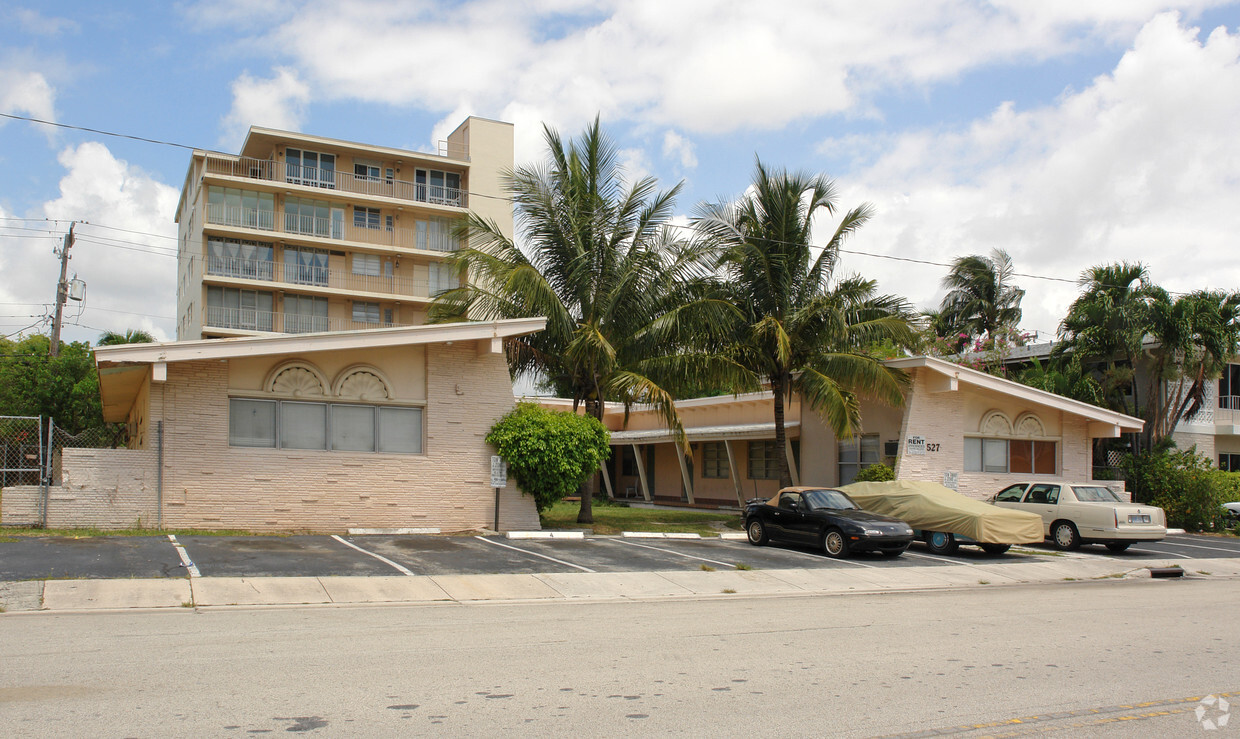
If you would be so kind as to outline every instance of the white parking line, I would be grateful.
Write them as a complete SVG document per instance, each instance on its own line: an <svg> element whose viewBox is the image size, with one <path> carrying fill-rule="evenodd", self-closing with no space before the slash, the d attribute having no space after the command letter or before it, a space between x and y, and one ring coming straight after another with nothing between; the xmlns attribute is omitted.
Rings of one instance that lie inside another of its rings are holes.
<svg viewBox="0 0 1240 739"><path fill-rule="evenodd" d="M904 556L929 559L955 565L979 566L967 561L950 559L941 557L914 552L910 550L906 550Z"/></svg>
<svg viewBox="0 0 1240 739"><path fill-rule="evenodd" d="M200 577L200 573L197 567L190 559L182 544L176 539L175 535L169 534L168 538L175 547L179 557L191 578L195 578Z"/></svg>
<svg viewBox="0 0 1240 739"><path fill-rule="evenodd" d="M1166 542L1165 539L1163 543L1172 544L1176 546L1180 546L1228 552L1234 554L1240 554L1240 550L1229 548L1215 547L1193 544L1183 543L1178 540L1171 542Z"/></svg>
<svg viewBox="0 0 1240 739"><path fill-rule="evenodd" d="M1127 553L1134 553L1147 554L1161 556L1170 556L1188 559L1194 559L1190 556L1176 553L1151 550L1128 549ZM1119 556L1110 556L1109 558L1118 560L1131 561ZM1107 555L1099 555L1102 556L1109 556Z"/></svg>
<svg viewBox="0 0 1240 739"><path fill-rule="evenodd" d="M727 567L736 568L735 564L700 557L683 553L668 549L637 543L633 541L622 539L614 539L613 541L631 546L649 549L666 553L682 557Z"/></svg>
<svg viewBox="0 0 1240 739"><path fill-rule="evenodd" d="M331 535L333 539L357 551L372 557L391 566L407 576L416 576L415 573L401 565L376 553L369 551L347 541L337 535Z"/></svg>
<svg viewBox="0 0 1240 739"><path fill-rule="evenodd" d="M597 572L589 568L554 558L549 556L515 547L488 539L482 536L476 536L475 538L484 542L532 556L541 558L589 573Z"/></svg>

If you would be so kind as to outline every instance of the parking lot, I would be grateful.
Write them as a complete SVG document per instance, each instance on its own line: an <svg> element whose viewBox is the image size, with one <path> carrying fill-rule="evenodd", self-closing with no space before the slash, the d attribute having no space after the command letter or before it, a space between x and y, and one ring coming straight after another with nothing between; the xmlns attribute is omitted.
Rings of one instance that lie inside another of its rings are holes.
<svg viewBox="0 0 1240 739"><path fill-rule="evenodd" d="M500 536L322 536L202 536L176 537L12 537L0 543L0 581L48 579L222 577L448 575L471 574L504 574L754 569L884 568L1017 563L1062 558L1098 558L1139 567L1153 563L1172 564L1178 559L1240 557L1240 538L1174 534L1162 542L1136 545L1123 554L1114 554L1100 546L1086 546L1075 552L1058 552L1049 547L1016 548L1004 555L992 556L967 545L951 556L932 555L919 543L898 559L866 554L835 561L812 549L786 546L753 547L744 541L712 539L642 539L595 536L578 539L510 539Z"/></svg>

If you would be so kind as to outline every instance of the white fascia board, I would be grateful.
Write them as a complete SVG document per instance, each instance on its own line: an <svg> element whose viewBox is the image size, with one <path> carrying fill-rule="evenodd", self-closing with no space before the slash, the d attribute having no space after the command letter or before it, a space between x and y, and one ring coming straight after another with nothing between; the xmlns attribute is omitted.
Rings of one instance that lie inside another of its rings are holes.
<svg viewBox="0 0 1240 739"><path fill-rule="evenodd" d="M97 364L175 362L208 359L224 359L257 356L445 343L461 341L488 341L533 333L545 327L546 319L540 317L486 322L467 322L306 334L288 334L99 347L94 350Z"/></svg>
<svg viewBox="0 0 1240 739"><path fill-rule="evenodd" d="M883 361L886 366L899 369L926 368L939 374L1025 401L1049 407L1099 422L1116 425L1127 431L1142 431L1145 422L1141 419L1129 416L1024 385L1014 381L1001 378L976 370L932 357L918 356Z"/></svg>

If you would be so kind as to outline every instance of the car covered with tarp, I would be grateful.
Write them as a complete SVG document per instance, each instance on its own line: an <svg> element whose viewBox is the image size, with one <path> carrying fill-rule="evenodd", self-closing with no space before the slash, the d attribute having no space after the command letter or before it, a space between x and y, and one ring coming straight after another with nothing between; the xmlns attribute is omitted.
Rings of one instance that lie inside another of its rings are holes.
<svg viewBox="0 0 1240 739"><path fill-rule="evenodd" d="M1044 539L1043 523L1040 516L1022 511L1000 508L983 501L971 498L937 483L913 480L853 483L839 488L865 510L901 519L910 525L931 551L942 554L952 553L962 544L978 544L986 553L999 554L1006 552L1011 545L1041 543Z"/></svg>

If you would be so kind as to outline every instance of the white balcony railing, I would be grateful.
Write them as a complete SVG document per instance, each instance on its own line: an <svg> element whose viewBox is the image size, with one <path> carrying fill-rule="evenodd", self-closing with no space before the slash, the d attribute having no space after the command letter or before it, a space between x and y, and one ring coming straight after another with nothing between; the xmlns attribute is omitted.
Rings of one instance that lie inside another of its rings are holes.
<svg viewBox="0 0 1240 739"><path fill-rule="evenodd" d="M205 158L206 173L212 174L269 181L376 196L462 208L468 208L468 195L462 188L361 175L330 169L309 167L281 162L244 157L231 157L209 154Z"/></svg>
<svg viewBox="0 0 1240 739"><path fill-rule="evenodd" d="M348 291L424 299L428 300L445 290L457 286L449 282L437 281L433 284L426 280L415 280L406 276L357 274L349 271L333 270L324 267L297 263L210 256L207 259L207 275L295 285L327 288L336 291Z"/></svg>
<svg viewBox="0 0 1240 739"><path fill-rule="evenodd" d="M302 333L349 330L358 330L413 325L408 323L374 323L327 317L264 311L241 308L228 308L216 306L209 306L204 309L204 327L233 330L284 333Z"/></svg>
<svg viewBox="0 0 1240 739"><path fill-rule="evenodd" d="M388 227L373 228L354 224L342 219L316 217L283 211L250 208L212 203L207 208L206 220L208 224L243 228L385 246L444 252L450 252L459 250L459 239L441 227L431 228L435 221L422 221L423 227Z"/></svg>

